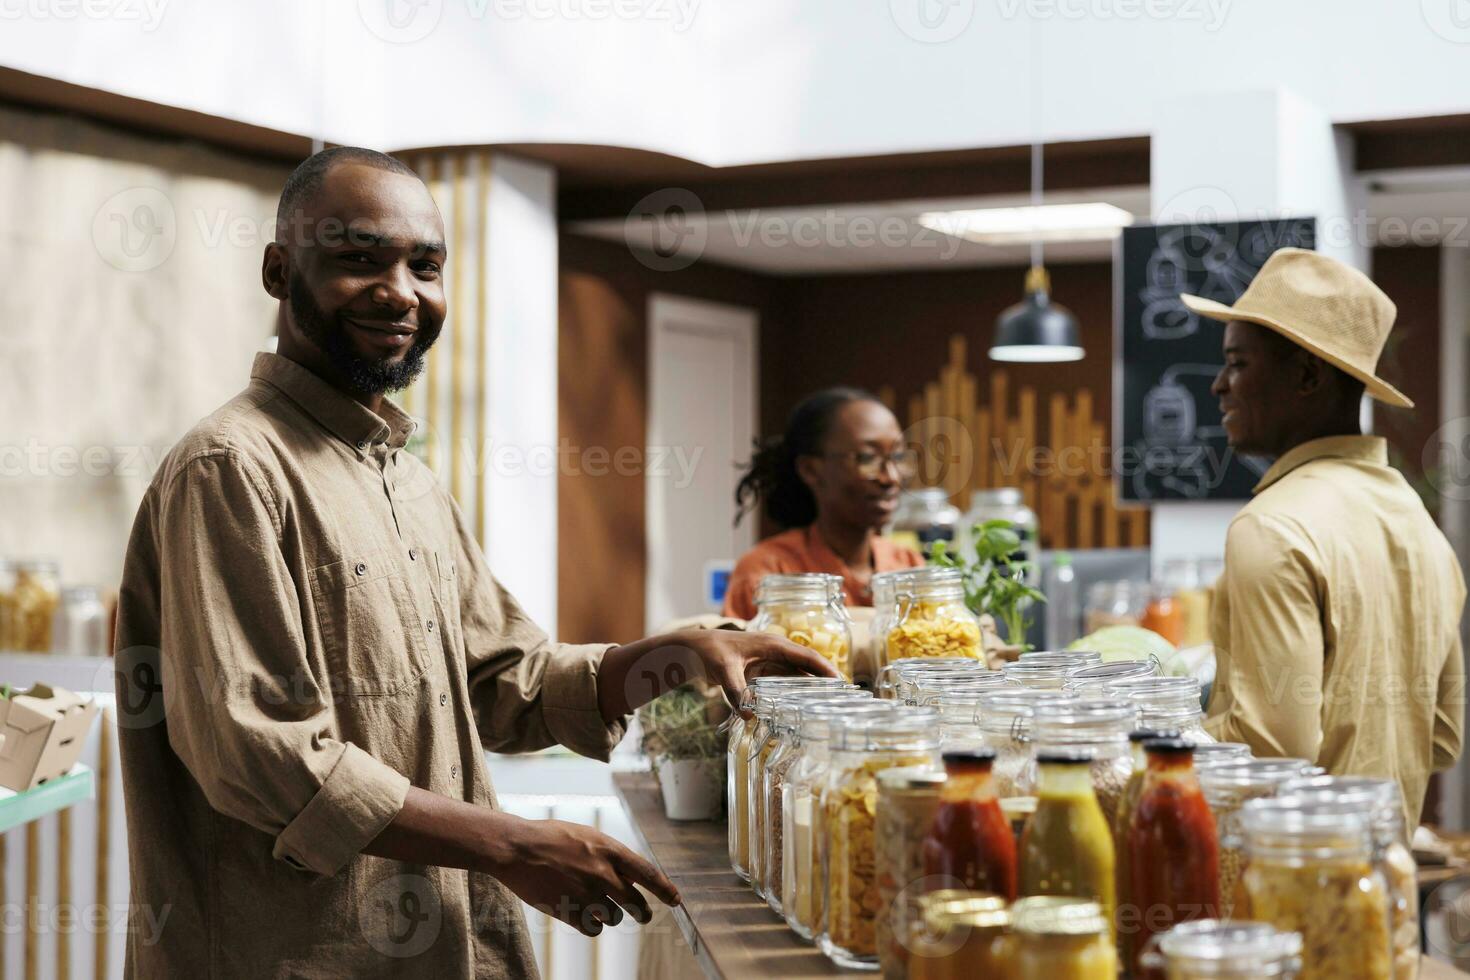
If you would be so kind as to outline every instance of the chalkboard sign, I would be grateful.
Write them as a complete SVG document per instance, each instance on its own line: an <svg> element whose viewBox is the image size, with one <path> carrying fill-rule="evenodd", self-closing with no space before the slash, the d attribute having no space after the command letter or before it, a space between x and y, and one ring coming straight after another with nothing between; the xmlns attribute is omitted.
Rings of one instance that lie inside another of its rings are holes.
<svg viewBox="0 0 1470 980"><path fill-rule="evenodd" d="M1247 499L1270 461L1238 456L1229 450L1217 402L1209 389L1222 364L1223 323L1195 315L1179 301L1179 293L1189 293L1230 304L1238 298L1272 252L1281 247L1315 248L1315 218L1258 221L1134 226L1123 229L1116 256L1118 369L1121 374L1114 386L1115 473L1120 499L1127 501Z"/></svg>

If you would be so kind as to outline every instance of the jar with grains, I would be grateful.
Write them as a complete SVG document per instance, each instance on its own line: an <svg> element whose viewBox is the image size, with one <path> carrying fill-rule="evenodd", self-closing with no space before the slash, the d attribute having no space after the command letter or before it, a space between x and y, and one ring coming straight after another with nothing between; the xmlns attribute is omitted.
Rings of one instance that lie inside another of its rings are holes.
<svg viewBox="0 0 1470 980"><path fill-rule="evenodd" d="M910 657L887 663L880 669L875 687L877 696L882 699L901 700L900 691L905 685L913 683L916 678L931 671L948 674L966 670L989 672L984 661L950 657Z"/></svg>
<svg viewBox="0 0 1470 980"><path fill-rule="evenodd" d="M781 914L781 895L784 853L782 805L782 789L800 755L799 720L801 707L806 704L831 706L839 708L872 701L871 692L842 690L827 696L795 697L789 696L776 699L772 725L772 736L775 746L766 761L757 807L761 812L761 844L763 857L759 867L762 879L757 888L775 912Z"/></svg>
<svg viewBox="0 0 1470 980"><path fill-rule="evenodd" d="M1038 783L1038 771L1034 760L1040 753L1061 750L1085 751L1091 754L1090 773L1097 798L1109 827L1113 826L1121 796L1133 770L1133 761L1127 736L1136 728L1137 709L1130 703L1122 700L1102 699L1074 699L1067 704L1044 704L1037 707L1032 719L1032 761L1023 771L1018 783L1022 795L1033 794Z"/></svg>
<svg viewBox="0 0 1470 980"><path fill-rule="evenodd" d="M982 744L996 750L997 756L992 772L997 795L1003 799L1027 794L1021 787L1022 777L1031 760L1032 715L1040 704L1067 704L1077 699L1063 692L1028 689L1007 689L982 695L979 702L977 719Z"/></svg>
<svg viewBox="0 0 1470 980"><path fill-rule="evenodd" d="M846 686L841 680L827 678L763 676L753 679L742 693L739 710L732 714L728 734L727 759L726 805L728 850L732 869L743 881L749 881L749 763L754 726L754 708L758 695L762 692L769 696L781 688L812 687L838 689Z"/></svg>
<svg viewBox="0 0 1470 980"><path fill-rule="evenodd" d="M917 569L909 568L888 572L875 573L870 580L873 603L873 615L869 627L872 648L875 655L872 659L878 670L878 676L875 682L875 691L880 698L892 695L891 677L886 691L884 681L887 668L893 665L886 655L886 638L890 629L895 625L897 612L897 595L904 579L913 574ZM939 658L912 657L905 660L914 661Z"/></svg>
<svg viewBox="0 0 1470 980"><path fill-rule="evenodd" d="M778 707L793 700L816 699L870 699L870 693L855 688L829 689L805 687L782 689L769 697L757 699L755 724L751 738L748 772L749 837L748 847L750 883L758 896L766 898L767 878L764 865L767 841L765 786L767 766L777 747L778 741L774 722Z"/></svg>
<svg viewBox="0 0 1470 980"><path fill-rule="evenodd" d="M1067 684L1068 673L1071 668L1063 664L1029 663L1016 662L1005 664L1002 670L1007 679L1018 685L1037 690L1063 691Z"/></svg>
<svg viewBox="0 0 1470 980"><path fill-rule="evenodd" d="M800 705L798 755L782 787L782 842L781 897L782 913L791 929L804 939L813 940L820 928L825 886L822 879L822 846L820 796L822 782L829 770L831 729L834 721L882 717L896 710L891 702L871 700L850 705L814 703Z"/></svg>
<svg viewBox="0 0 1470 980"><path fill-rule="evenodd" d="M919 921L919 900L926 890L922 850L923 839L932 823L946 779L945 774L926 767L901 767L882 771L877 775L878 793L876 816L876 872L881 903L876 930L879 967L884 977L890 980L903 980L907 976L909 957L908 939L913 925Z"/></svg>
<svg viewBox="0 0 1470 980"><path fill-rule="evenodd" d="M912 925L909 937L909 980L968 980L972 978L993 978L1003 980L1011 976L1014 957L1013 939L1010 934L1010 914L1004 898L980 893L945 890L924 897L940 899L924 903L922 919Z"/></svg>
<svg viewBox="0 0 1470 980"><path fill-rule="evenodd" d="M1214 919L1179 924L1154 939L1143 953L1142 961L1147 969L1166 980L1295 980L1301 967L1302 936L1295 932L1283 931L1267 924L1251 922L1232 923Z"/></svg>
<svg viewBox="0 0 1470 980"><path fill-rule="evenodd" d="M1162 668L1157 658L1151 656L1144 660L1116 661L1075 668L1068 672L1065 688L1081 696L1095 697L1103 695L1107 684L1137 678L1162 676Z"/></svg>
<svg viewBox="0 0 1470 980"><path fill-rule="evenodd" d="M1287 782L1278 789L1277 800L1288 797L1321 806L1334 805L1368 814L1373 842L1373 863L1384 879L1387 893L1393 951L1394 980L1413 980L1418 975L1420 963L1420 932L1417 866L1407 843L1401 791L1397 782L1388 778L1316 776Z"/></svg>
<svg viewBox="0 0 1470 980"><path fill-rule="evenodd" d="M1082 899L1051 896L1040 896L1020 900L1011 908L1011 923L1015 946L1013 971L1008 975L1016 980L1116 980L1118 969L1117 954L1109 934L1108 916L1097 902Z"/></svg>
<svg viewBox="0 0 1470 980"><path fill-rule="evenodd" d="M747 627L749 631L778 635L813 650L832 663L845 678L851 680L852 622L846 610L841 577L819 573L789 574L771 574L762 578L756 594L757 615Z"/></svg>
<svg viewBox="0 0 1470 980"><path fill-rule="evenodd" d="M914 570L898 582L885 635L885 661L890 663L904 658L937 656L962 657L983 662L984 654L978 617L966 605L962 573L957 569L933 566Z"/></svg>
<svg viewBox="0 0 1470 980"><path fill-rule="evenodd" d="M1307 774L1309 764L1299 759L1252 759L1243 761L1208 765L1198 772L1203 793L1215 819L1219 841L1221 919L1239 918L1234 911L1245 861L1245 837L1241 817L1242 808L1250 800L1272 797L1281 783Z"/></svg>
<svg viewBox="0 0 1470 980"><path fill-rule="evenodd" d="M1242 810L1248 858L1237 909L1239 918L1262 922L1303 936L1301 980L1393 980L1393 963L1385 882L1373 866L1370 826L1366 815L1304 804L1298 808L1274 807L1275 799L1248 802Z"/></svg>
<svg viewBox="0 0 1470 980"><path fill-rule="evenodd" d="M12 561L5 576L9 586L0 595L0 623L8 630L0 649L25 652L48 653L52 651L54 622L61 602L59 567L55 561L35 560Z"/></svg>
<svg viewBox="0 0 1470 980"><path fill-rule="evenodd" d="M839 719L832 729L829 770L822 782L821 803L822 862L825 891L822 925L818 938L820 948L836 965L869 970L877 965L877 918L882 906L876 872L876 844L877 772L905 766L939 767L938 715L933 709L908 707L898 709L885 717Z"/></svg>
<svg viewBox="0 0 1470 980"><path fill-rule="evenodd" d="M1180 732L1182 738L1195 744L1212 743L1217 741L1204 730L1204 712L1201 700L1201 685L1195 677L1168 677L1134 678L1118 681L1107 686L1105 696L1129 698L1139 708L1139 726L1150 728L1173 728Z"/></svg>

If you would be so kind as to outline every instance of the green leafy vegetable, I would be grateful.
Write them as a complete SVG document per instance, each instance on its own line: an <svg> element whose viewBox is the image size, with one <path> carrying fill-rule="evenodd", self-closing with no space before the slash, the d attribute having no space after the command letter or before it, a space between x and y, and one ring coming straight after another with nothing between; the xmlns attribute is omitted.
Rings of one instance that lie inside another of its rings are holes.
<svg viewBox="0 0 1470 980"><path fill-rule="evenodd" d="M956 568L962 573L967 605L978 614L989 614L1003 624L1009 643L1025 646L1025 632L1030 623L1027 611L1031 603L1043 603L1047 600L1040 591L1025 584L1025 578L1033 564L1015 559L1021 548L1021 539L1010 520L990 520L974 526L975 556L973 560L951 550L943 539L931 545L930 562L938 566Z"/></svg>

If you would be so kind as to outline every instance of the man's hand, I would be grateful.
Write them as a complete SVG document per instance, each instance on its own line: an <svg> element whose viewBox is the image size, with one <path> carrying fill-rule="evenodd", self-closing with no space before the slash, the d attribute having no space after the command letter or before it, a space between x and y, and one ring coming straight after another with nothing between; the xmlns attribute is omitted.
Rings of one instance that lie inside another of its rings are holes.
<svg viewBox="0 0 1470 980"><path fill-rule="evenodd" d="M652 864L609 837L585 826L554 820L522 820L513 834L514 859L494 875L525 902L591 936L599 935L604 925L618 926L625 911L641 924L648 924L653 914L637 886L645 887L666 905L678 905L681 899L674 885Z"/></svg>
<svg viewBox="0 0 1470 980"><path fill-rule="evenodd" d="M598 677L599 704L603 718L609 723L685 682L701 678L720 685L732 707L739 706L741 693L751 678L766 674L805 674L835 678L841 676L828 660L809 649L778 636L737 630L713 629L693 629L638 641L609 651L600 665Z"/></svg>

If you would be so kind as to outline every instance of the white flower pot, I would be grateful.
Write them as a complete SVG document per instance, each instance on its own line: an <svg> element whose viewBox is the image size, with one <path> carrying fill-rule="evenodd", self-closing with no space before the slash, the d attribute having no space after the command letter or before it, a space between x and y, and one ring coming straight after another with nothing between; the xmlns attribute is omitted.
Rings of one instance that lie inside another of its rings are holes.
<svg viewBox="0 0 1470 980"><path fill-rule="evenodd" d="M711 820L720 816L724 793L725 759L720 758L677 760L659 759L657 769L666 815L670 820Z"/></svg>

